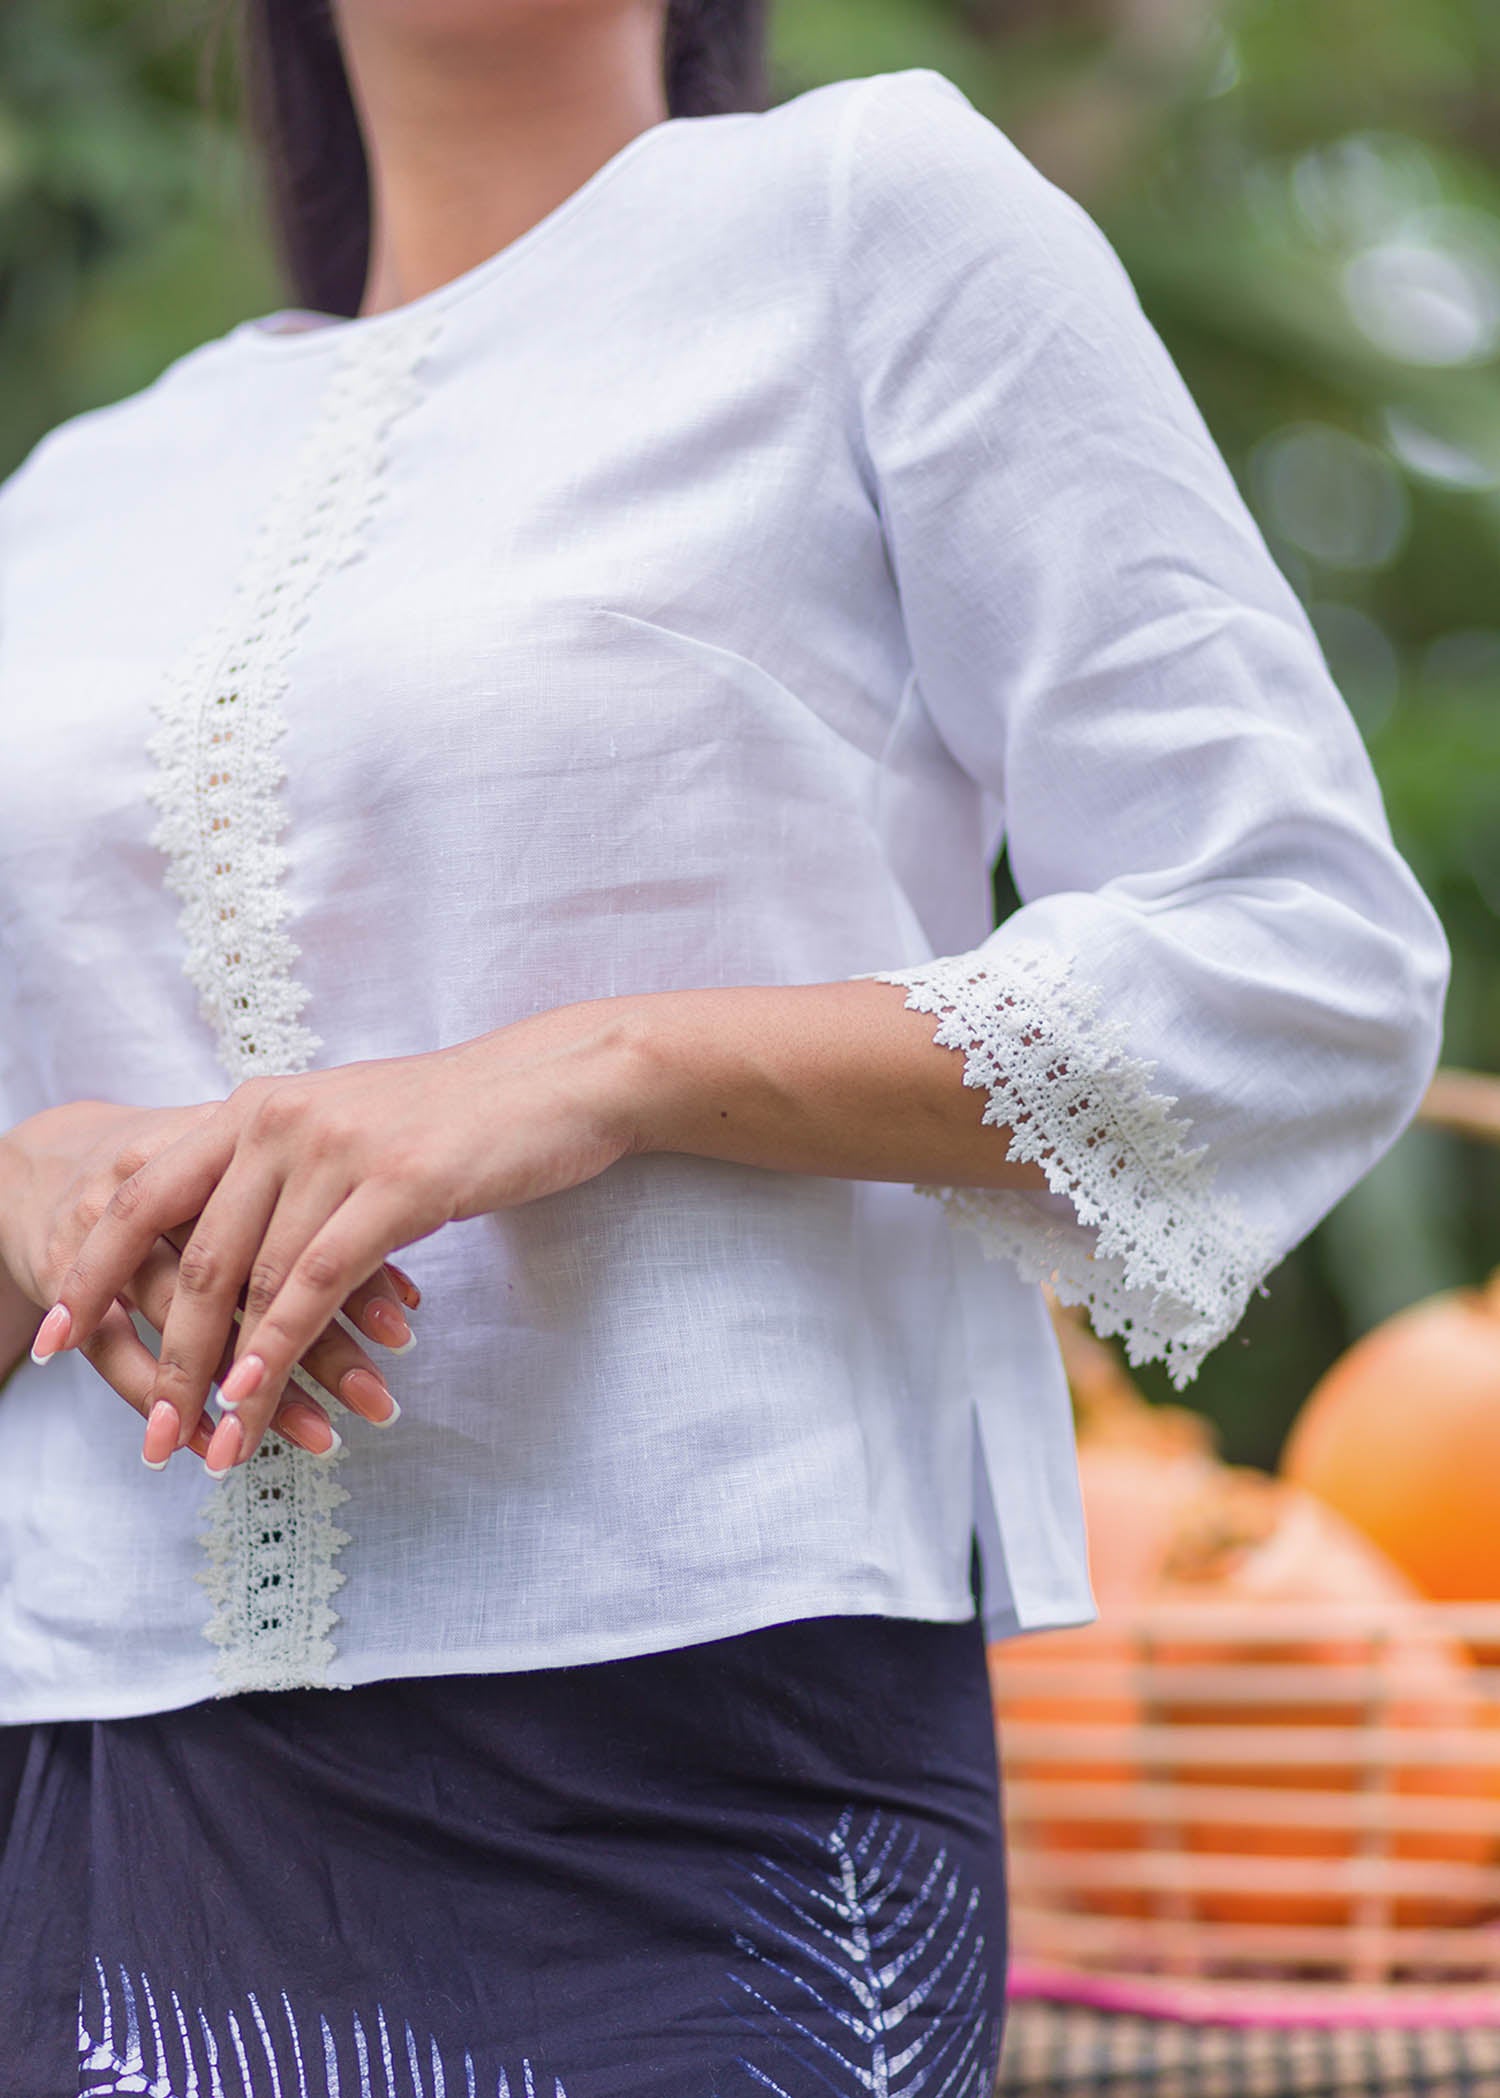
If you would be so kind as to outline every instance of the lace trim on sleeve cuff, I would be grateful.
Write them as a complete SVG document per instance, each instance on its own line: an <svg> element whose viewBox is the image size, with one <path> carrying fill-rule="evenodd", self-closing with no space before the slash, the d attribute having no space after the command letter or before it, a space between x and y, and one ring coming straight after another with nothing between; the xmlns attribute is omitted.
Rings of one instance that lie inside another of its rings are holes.
<svg viewBox="0 0 1500 2098"><path fill-rule="evenodd" d="M1100 1336L1121 1335L1132 1366L1161 1359L1179 1391L1195 1377L1203 1358L1236 1327L1276 1252L1270 1236L1250 1229L1230 1195L1214 1192L1207 1147L1184 1148L1189 1119L1171 1114L1176 1098L1148 1089L1155 1066L1130 1055L1125 1025L1097 1018L1100 989L1077 983L1070 960L1039 944L1017 942L992 959L966 953L865 977L906 987L906 1007L940 1017L935 1042L964 1053L963 1083L990 1093L982 1122L1012 1129L1008 1158L1040 1163L1052 1192L1069 1197L1074 1216L1060 1216L1023 1190L924 1186L917 1191L941 1199L954 1222L977 1233L988 1256L1010 1258L1029 1282L1048 1282L1063 1303L1084 1306Z"/></svg>

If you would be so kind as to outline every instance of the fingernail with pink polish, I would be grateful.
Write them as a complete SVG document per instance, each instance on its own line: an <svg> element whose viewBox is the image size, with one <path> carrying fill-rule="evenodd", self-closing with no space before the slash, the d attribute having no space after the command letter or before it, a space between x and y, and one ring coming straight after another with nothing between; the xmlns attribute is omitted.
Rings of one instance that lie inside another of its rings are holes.
<svg viewBox="0 0 1500 2098"><path fill-rule="evenodd" d="M232 1412L246 1398L252 1395L259 1386L265 1369L264 1361L256 1354L246 1354L234 1364L220 1387L220 1400L223 1407Z"/></svg>
<svg viewBox="0 0 1500 2098"><path fill-rule="evenodd" d="M342 1439L318 1407L301 1401L287 1401L272 1421L276 1430L297 1446L314 1455L329 1455L342 1446Z"/></svg>
<svg viewBox="0 0 1500 2098"><path fill-rule="evenodd" d="M401 1409L393 1394L378 1376L363 1367L355 1367L346 1372L338 1384L339 1395L351 1409L365 1418L374 1426L385 1427L393 1424L399 1417Z"/></svg>
<svg viewBox="0 0 1500 2098"><path fill-rule="evenodd" d="M62 1348L67 1339L71 1324L71 1315L66 1304L58 1303L51 1308L39 1326L30 1351L33 1362L41 1365Z"/></svg>
<svg viewBox="0 0 1500 2098"><path fill-rule="evenodd" d="M387 1299L375 1299L366 1308L366 1321L374 1337L394 1353L405 1353L414 1343L415 1337L406 1319L398 1308Z"/></svg>
<svg viewBox="0 0 1500 2098"><path fill-rule="evenodd" d="M242 1423L232 1414L220 1420L213 1435L205 1461L209 1475L216 1479L225 1478L234 1466L243 1444L244 1431Z"/></svg>
<svg viewBox="0 0 1500 2098"><path fill-rule="evenodd" d="M179 1444L182 1423L179 1415L168 1401L157 1401L150 1411L142 1452L142 1460L148 1468L162 1469Z"/></svg>
<svg viewBox="0 0 1500 2098"><path fill-rule="evenodd" d="M411 1310L417 1308L421 1301L421 1291L411 1277L393 1263L387 1261L386 1267L407 1309Z"/></svg>

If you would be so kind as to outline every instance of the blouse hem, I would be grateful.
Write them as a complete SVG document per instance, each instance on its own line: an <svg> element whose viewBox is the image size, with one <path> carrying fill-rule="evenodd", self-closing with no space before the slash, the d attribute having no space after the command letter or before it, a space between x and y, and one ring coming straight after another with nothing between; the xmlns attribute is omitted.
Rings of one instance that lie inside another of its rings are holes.
<svg viewBox="0 0 1500 2098"><path fill-rule="evenodd" d="M975 1614L968 1589L957 1603L948 1597L854 1598L833 1589L791 1595L747 1614L736 1611L643 1635L627 1633L603 1642L589 1635L554 1643L544 1661L533 1650L512 1648L463 1649L435 1656L430 1647L373 1653L349 1661L339 1671L287 1688L342 1690L393 1677L422 1678L464 1673L511 1673L546 1667L577 1666L697 1645L786 1622L825 1615L878 1616L946 1623L964 1622ZM0 1711L0 1726L133 1718L171 1711L230 1695L260 1694L256 1686L228 1687L216 1681L210 1669L174 1679L174 1688L106 1698L60 1696L43 1700L48 1709ZM1061 1629L1093 1622L1096 1613L1090 1600L1062 1595L1042 1604L1022 1623L1009 1603L986 1611L988 1634Z"/></svg>

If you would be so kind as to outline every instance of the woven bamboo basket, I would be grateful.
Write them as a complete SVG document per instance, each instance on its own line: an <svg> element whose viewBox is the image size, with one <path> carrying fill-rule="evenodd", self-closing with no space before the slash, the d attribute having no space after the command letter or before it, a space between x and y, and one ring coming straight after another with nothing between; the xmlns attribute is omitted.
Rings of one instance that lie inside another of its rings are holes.
<svg viewBox="0 0 1500 2098"><path fill-rule="evenodd" d="M1011 2013L1001 2091L1057 2090L1184 2091L1420 2090L1430 2087L1500 2095L1500 1603L1333 1606L1200 1601L1152 1605L1029 1650L1023 1637L991 1652L1009 1853L1012 1928ZM1448 1069L1437 1073L1418 1118L1478 1140L1500 1141L1500 1080Z"/></svg>
<svg viewBox="0 0 1500 2098"><path fill-rule="evenodd" d="M1025 1639L1006 1643L993 1658L1009 1849L1014 1997L1047 1996L1138 2013L1203 2019L1373 2023L1500 2023L1500 1668L1447 1665L1456 1641L1500 1654L1500 1606L1415 1605L1399 1621L1364 1608L1207 1602L1155 1607L1051 1645L1046 1657L1028 1661Z"/></svg>

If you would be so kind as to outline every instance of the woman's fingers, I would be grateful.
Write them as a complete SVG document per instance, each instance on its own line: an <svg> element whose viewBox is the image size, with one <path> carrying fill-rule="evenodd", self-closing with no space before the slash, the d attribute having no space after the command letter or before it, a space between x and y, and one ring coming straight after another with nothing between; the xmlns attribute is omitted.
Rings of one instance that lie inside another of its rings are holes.
<svg viewBox="0 0 1500 2098"><path fill-rule="evenodd" d="M61 1280L53 1304L37 1335L42 1360L62 1348L79 1347L89 1338L163 1234L201 1214L235 1150L235 1119L215 1114L167 1146L116 1187Z"/></svg>
<svg viewBox="0 0 1500 2098"><path fill-rule="evenodd" d="M152 1317L162 1336L151 1406L168 1405L186 1432L199 1420L226 1351L232 1351L241 1294L276 1203L277 1185L270 1171L235 1162L216 1185L180 1247L162 1321Z"/></svg>
<svg viewBox="0 0 1500 2098"><path fill-rule="evenodd" d="M348 1410L378 1426L392 1426L401 1411L382 1372L356 1340L348 1337L336 1323L308 1348L290 1370L287 1380L320 1405L333 1396ZM220 1370L214 1379L221 1387L232 1362L235 1342L228 1343ZM244 1322L244 1312L236 1311L237 1335ZM238 1410L232 1403L225 1410Z"/></svg>
<svg viewBox="0 0 1500 2098"><path fill-rule="evenodd" d="M282 1400L270 1423L276 1433L317 1457L338 1448L338 1434L320 1403L323 1394L299 1363L291 1374L301 1391ZM148 1392L132 1401L138 1411L149 1409L141 1455L153 1472L163 1468L173 1451L183 1447L205 1457L214 1433L214 1420L202 1413L185 1436L177 1412L164 1401L154 1401ZM176 1247L168 1237L134 1274L124 1300L160 1333L170 1318L176 1270ZM230 1342L225 1340L214 1370L214 1384L226 1374L234 1354Z"/></svg>
<svg viewBox="0 0 1500 2098"><path fill-rule="evenodd" d="M166 1309L152 1409L164 1405L179 1423L179 1442L203 1415L211 1383L221 1382L240 1328L268 1303L276 1288L276 1185L269 1175L236 1162L221 1180L180 1248L177 1271ZM320 1455L333 1450L341 1439L320 1405L325 1391L374 1424L391 1425L400 1409L371 1357L341 1325L331 1324L305 1350L288 1375L315 1404L308 1412L289 1394L279 1422L289 1438ZM378 1311L410 1339L403 1312L377 1275L365 1287L358 1305L368 1318ZM342 1183L317 1195L301 1227L305 1233L344 1195ZM170 1420L147 1435L150 1455L170 1447ZM222 1399L222 1411L233 1413L235 1407Z"/></svg>
<svg viewBox="0 0 1500 2098"><path fill-rule="evenodd" d="M375 1275L353 1291L335 1315L358 1338L361 1331L395 1353L403 1353L415 1343L407 1314L421 1305L422 1293L415 1281L398 1265L387 1258ZM183 1225L162 1233L163 1238L182 1253L194 1235L195 1225ZM242 1314L236 1307L232 1314L237 1322Z"/></svg>
<svg viewBox="0 0 1500 2098"><path fill-rule="evenodd" d="M239 1418L220 1422L209 1459L210 1469L222 1469L252 1456L292 1367L352 1291L377 1271L391 1242L411 1236L412 1192L390 1181L367 1181L338 1203L316 1192L314 1175L299 1188L284 1190L285 1205L273 1218L252 1279L252 1295L265 1308L253 1319L249 1302L234 1365L222 1387L221 1402ZM307 1220L322 1215L328 1220L308 1230ZM281 1247L298 1249L283 1260L277 1249Z"/></svg>
<svg viewBox="0 0 1500 2098"><path fill-rule="evenodd" d="M209 1290L189 1291L183 1278L188 1271L232 1273L241 1216L255 1213L253 1198L235 1198L231 1174L221 1185L231 1196L221 1213L231 1219L227 1237L220 1236L213 1199L195 1228L181 1227L168 1234L131 1282L136 1302L162 1336L145 1448L149 1459L169 1453L187 1439L204 1414L210 1384L222 1384L245 1313L236 1301L223 1321L206 1309ZM375 1425L391 1425L401 1411L369 1353L335 1323L314 1341L290 1371L290 1378L311 1405L289 1393L270 1425L312 1453L324 1454L340 1442L322 1403L331 1396ZM260 1237L258 1227L245 1258L252 1258ZM202 1249L196 1256L190 1251L201 1235Z"/></svg>
<svg viewBox="0 0 1500 2098"><path fill-rule="evenodd" d="M383 1265L386 1272L394 1278L398 1293L408 1311L416 1309L420 1305L422 1294L417 1284L406 1272L387 1257Z"/></svg>
<svg viewBox="0 0 1500 2098"><path fill-rule="evenodd" d="M341 1320L346 1320L357 1330L394 1352L403 1353L413 1344L414 1338L406 1313L419 1299L420 1294L407 1278L387 1262L371 1277L350 1293L338 1313Z"/></svg>
<svg viewBox="0 0 1500 2098"><path fill-rule="evenodd" d="M385 1249L438 1229L452 1208L417 1196L427 1168L374 1177L381 1228L368 1242L334 1243L332 1217L366 1212L350 1194L372 1170L364 1115L330 1112L326 1095L351 1093L355 1107L393 1082L384 1064L294 1081L250 1081L157 1152L132 1160L89 1224L60 1280L32 1351L38 1361L64 1347L86 1348L153 1252L169 1239L179 1257L160 1319L162 1342L145 1403L158 1422L147 1433L148 1460L170 1453L173 1417L179 1442L200 1425L210 1386L219 1382L222 1412L211 1449L215 1472L253 1455L291 1380L310 1390L310 1372L331 1385L346 1405L375 1421L390 1421L399 1410L357 1338L360 1330L398 1352L412 1343L404 1310L420 1296L406 1276L385 1269ZM309 1413L315 1449L336 1442L319 1407ZM248 1359L263 1328L269 1354ZM255 1403L240 1420L232 1416L254 1391ZM226 1356L239 1359L225 1377Z"/></svg>
<svg viewBox="0 0 1500 2098"><path fill-rule="evenodd" d="M139 1337L126 1305L118 1302L110 1307L80 1351L106 1382L140 1414L147 1412L156 1360ZM210 1424L201 1422L188 1443L200 1457L205 1455L210 1443ZM155 1469L167 1460L163 1457L152 1463Z"/></svg>
<svg viewBox="0 0 1500 2098"><path fill-rule="evenodd" d="M235 1346L237 1359L246 1355L246 1335L259 1331L270 1306L277 1299L298 1258L324 1220L340 1207L348 1192L348 1182L335 1170L320 1173L315 1165L295 1182L283 1183L271 1215L264 1225L247 1284L244 1316ZM231 1371L221 1388L221 1419L206 1463L217 1474L252 1457L282 1396L285 1378L305 1350L292 1350L274 1382L264 1376L246 1390L247 1370ZM374 1279L372 1275L353 1278L329 1309L335 1313L357 1282Z"/></svg>
<svg viewBox="0 0 1500 2098"><path fill-rule="evenodd" d="M307 1171L292 1181L282 1182L268 1217L256 1217L258 1245L248 1272L243 1320L236 1341L236 1355L243 1353L245 1334L258 1330L266 1311L278 1295L295 1260L323 1220L344 1201L349 1183L336 1168L322 1170L312 1161ZM210 1471L220 1472L252 1456L282 1395L285 1377L306 1349L298 1349L291 1355L274 1387L265 1382L253 1396L236 1389L231 1375L221 1387L221 1420L207 1460ZM328 1308L330 1318L347 1291ZM308 1348L318 1336L308 1335Z"/></svg>

